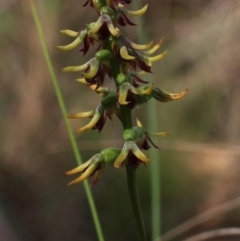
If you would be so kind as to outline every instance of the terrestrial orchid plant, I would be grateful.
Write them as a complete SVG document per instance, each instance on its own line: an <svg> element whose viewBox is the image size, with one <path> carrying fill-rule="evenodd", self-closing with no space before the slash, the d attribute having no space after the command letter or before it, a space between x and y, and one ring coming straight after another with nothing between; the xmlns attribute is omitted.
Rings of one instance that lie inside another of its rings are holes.
<svg viewBox="0 0 240 241"><path fill-rule="evenodd" d="M158 55L152 56L161 46L162 40L156 43L138 44L133 42L123 35L118 26L136 25L128 18L134 16L141 16L146 12L148 5L137 11L131 11L127 9L127 5L131 4L131 0L87 0L83 5L84 7L88 5L97 12L98 18L95 22L89 23L82 31L60 30L59 32L70 37L75 38L73 42L65 46L56 46L59 50L66 51L72 50L79 47L84 56L92 46L96 49L95 56L85 63L78 66L71 66L63 68L63 72L80 72L81 76L77 81L87 86L101 96L101 101L96 107L89 111L69 115L68 117L77 119L82 118L90 118L90 122L76 131L80 133L96 129L101 132L107 120L116 115L122 124L123 128L123 145L122 149L111 147L100 151L89 159L88 161L70 171L66 172L67 175L80 174L76 179L69 183L69 185L80 183L89 177L92 177L92 185L96 183L102 175L104 171L105 165L112 165L116 168L126 168L131 201L136 222L141 240L146 240L137 193L136 181L134 177L137 167L142 163L147 164L151 160L144 154L143 150L148 150L151 145L158 148L152 141L150 136L165 136L170 132L163 132L153 133L143 128L141 123L138 119L135 127L132 123L132 111L137 107L148 102L152 98L162 102L166 102L182 98L186 93L188 89L179 93L170 93L153 86L155 85L141 78L147 73L151 73L152 63L162 59L166 56L168 50ZM108 76L108 81L114 81L116 89L107 88L106 78Z"/></svg>

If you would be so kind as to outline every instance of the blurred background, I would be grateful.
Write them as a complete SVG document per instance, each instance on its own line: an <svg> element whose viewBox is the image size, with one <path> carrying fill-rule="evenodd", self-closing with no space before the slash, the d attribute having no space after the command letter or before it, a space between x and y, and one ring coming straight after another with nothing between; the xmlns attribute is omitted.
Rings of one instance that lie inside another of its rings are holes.
<svg viewBox="0 0 240 241"><path fill-rule="evenodd" d="M240 1L198 0L143 0L142 4L149 3L149 8L145 16L147 36L157 42L162 36L164 40L161 50L171 49L168 56L155 64L153 69L155 85L171 92L179 92L190 86L188 94L181 100L169 103L158 103L157 111L160 131L171 130L171 135L160 140L161 151L160 160L153 160L161 163L162 232L166 233L176 226L201 213L240 196L240 164L239 160L240 152L240 78ZM63 173L76 165L63 118L60 111L46 64L28 1L12 0L0 0L0 134L0 241L4 241L97 240L97 238L83 185L67 186L72 177L66 177ZM56 72L69 113L88 111L96 107L100 98L84 86L75 81L79 74L61 73L61 67L81 64L93 56L92 50L84 58L77 50L66 53L58 51L53 46L67 44L73 39L57 34L58 29L70 29L78 31L84 28L86 23L94 22L98 15L88 7L82 8L84 1L74 0L38 0L36 5ZM128 194L124 169L118 170L108 167L101 179L92 189L106 241L137 240ZM95 131L77 135L78 144L84 161L103 148L113 146L122 147L121 124L115 117L113 122L109 121L100 135ZM172 239L181 240L199 232L222 227L238 227L240 223L240 200L231 210L215 217ZM148 235L150 238L150 199L149 168L141 165L138 170L138 179L144 218ZM139 117L145 127L147 126L146 112L147 104L134 111L134 115ZM131 40L142 43L137 37L136 27L121 28ZM88 120L71 120L74 131L84 125Z"/></svg>

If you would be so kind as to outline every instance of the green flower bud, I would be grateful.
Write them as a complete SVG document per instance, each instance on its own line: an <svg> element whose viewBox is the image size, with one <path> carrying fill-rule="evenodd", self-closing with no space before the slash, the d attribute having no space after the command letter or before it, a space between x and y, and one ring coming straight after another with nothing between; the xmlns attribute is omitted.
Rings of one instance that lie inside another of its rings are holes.
<svg viewBox="0 0 240 241"><path fill-rule="evenodd" d="M110 148L106 149L102 151L101 152L101 153L104 157L104 161L107 163L114 163L116 159L120 154L121 153L121 149L115 148Z"/></svg>
<svg viewBox="0 0 240 241"><path fill-rule="evenodd" d="M117 83L120 85L123 83L127 82L129 78L128 78L125 74L122 73L118 74L118 75L116 79Z"/></svg>
<svg viewBox="0 0 240 241"><path fill-rule="evenodd" d="M131 141L135 140L136 136L135 138L135 131L131 129L126 129L123 134L123 137L125 141Z"/></svg>
<svg viewBox="0 0 240 241"><path fill-rule="evenodd" d="M96 55L95 53L95 57L99 59L100 61L104 61L109 59L112 55L110 51L108 50L103 49L103 50L98 51Z"/></svg>
<svg viewBox="0 0 240 241"><path fill-rule="evenodd" d="M143 128L138 126L134 126L132 129L135 133L135 140L139 140L140 139L144 136L145 132L145 130Z"/></svg>

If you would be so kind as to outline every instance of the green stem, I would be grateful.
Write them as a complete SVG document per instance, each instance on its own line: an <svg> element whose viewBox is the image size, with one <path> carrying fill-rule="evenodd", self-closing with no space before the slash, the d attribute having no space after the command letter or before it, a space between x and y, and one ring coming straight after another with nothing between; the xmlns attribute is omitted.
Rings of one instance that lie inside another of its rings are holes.
<svg viewBox="0 0 240 241"><path fill-rule="evenodd" d="M121 115L121 120L124 130L129 129L133 128L132 127L132 116L131 109L123 105L120 105Z"/></svg>
<svg viewBox="0 0 240 241"><path fill-rule="evenodd" d="M151 162L150 169L151 174L150 176L151 198L151 225L152 241L159 237L159 241L160 241L161 231L161 182L160 175L161 177L160 170L160 154L159 150L152 148L149 151L153 161ZM147 110L147 114L148 126L153 130L158 130L159 122L157 114L157 105L154 100L150 100L148 106ZM138 39L141 39L144 43L148 43L148 38L146 32L146 27L144 23L144 17L135 19L138 26L137 31ZM133 8L138 10L141 6L141 1L133 1ZM153 83L153 77L149 75L148 80Z"/></svg>
<svg viewBox="0 0 240 241"><path fill-rule="evenodd" d="M146 236L143 219L142 216L140 202L138 189L136 175L136 171L133 167L129 165L124 165L126 166L127 178L128 187L131 203L132 208L136 224L138 231L139 236L141 241L147 241ZM131 109L125 106L120 106L121 110L121 119L124 130L127 129L132 128L132 118Z"/></svg>
<svg viewBox="0 0 240 241"><path fill-rule="evenodd" d="M74 134L69 121L66 117L67 116L67 112L66 108L61 92L57 79L49 54L42 29L38 15L34 5L33 1L30 1L31 5L32 14L36 25L40 40L47 65L52 81L54 88L58 101L67 129L75 157L78 165L80 165L82 162L80 154ZM84 181L84 186L87 197L94 222L98 238L99 241L104 241L104 238L100 223L95 205L88 181Z"/></svg>
<svg viewBox="0 0 240 241"><path fill-rule="evenodd" d="M146 235L142 215L138 190L136 176L136 171L132 166L126 165L127 181L129 194L130 196L131 204L135 221L139 236L140 240L142 241L146 241ZM125 106L121 105L120 104L121 116L121 120L124 130L132 128L132 116L131 109ZM119 66L117 62L118 61L112 61L111 64L111 68L113 72L113 77L116 79L117 76L120 72Z"/></svg>
<svg viewBox="0 0 240 241"><path fill-rule="evenodd" d="M139 236L141 241L147 241L146 236L143 219L142 216L140 204L139 195L137 184L136 175L136 171L132 166L126 165L127 179L129 193L131 201L132 208L136 224L138 231Z"/></svg>

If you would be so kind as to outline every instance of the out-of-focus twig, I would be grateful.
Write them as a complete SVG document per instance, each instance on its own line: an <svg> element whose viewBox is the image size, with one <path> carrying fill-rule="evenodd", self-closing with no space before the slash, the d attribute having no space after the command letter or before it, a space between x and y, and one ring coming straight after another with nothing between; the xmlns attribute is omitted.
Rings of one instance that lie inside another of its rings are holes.
<svg viewBox="0 0 240 241"><path fill-rule="evenodd" d="M203 232L199 234L193 236L184 240L185 241L204 241L209 239L222 237L225 236L240 236L240 228L224 228L220 229L212 230L204 232Z"/></svg>
<svg viewBox="0 0 240 241"><path fill-rule="evenodd" d="M229 211L240 207L240 196L236 198L231 200L215 207L209 210L204 212L193 218L185 222L174 228L166 233L161 237L161 241L167 241L172 239L189 230L196 226L209 220L217 216ZM156 239L156 241L159 241L160 239Z"/></svg>

